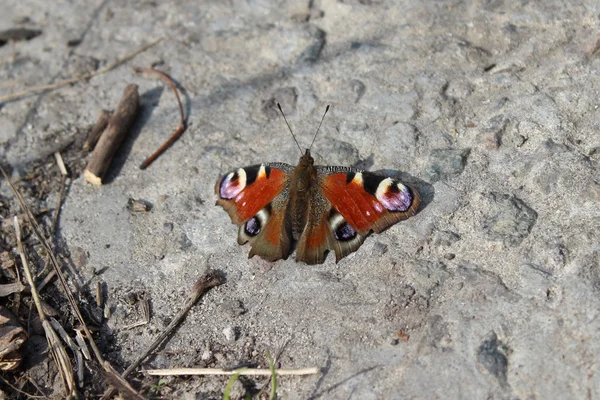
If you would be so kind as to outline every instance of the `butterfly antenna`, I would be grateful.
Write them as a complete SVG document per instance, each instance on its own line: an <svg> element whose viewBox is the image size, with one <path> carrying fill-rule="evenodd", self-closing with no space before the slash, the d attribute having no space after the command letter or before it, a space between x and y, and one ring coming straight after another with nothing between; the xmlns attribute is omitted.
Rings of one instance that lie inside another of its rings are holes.
<svg viewBox="0 0 600 400"><path fill-rule="evenodd" d="M330 105L328 105L327 104L326 109L323 115L317 130L310 145L309 150L312 148L312 144L313 145L318 134L324 119L330 107Z"/></svg>
<svg viewBox="0 0 600 400"><path fill-rule="evenodd" d="M277 102L277 107L278 107L291 134L300 151L301 155L303 153L301 148L288 122L280 104L278 103Z"/></svg>

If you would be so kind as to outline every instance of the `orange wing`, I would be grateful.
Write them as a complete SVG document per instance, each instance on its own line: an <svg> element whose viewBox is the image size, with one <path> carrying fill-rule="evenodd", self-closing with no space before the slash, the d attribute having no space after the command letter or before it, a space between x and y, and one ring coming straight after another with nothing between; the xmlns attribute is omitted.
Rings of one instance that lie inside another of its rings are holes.
<svg viewBox="0 0 600 400"><path fill-rule="evenodd" d="M322 174L321 181L322 192L327 199L351 227L362 234L367 234L371 229L378 233L397 222L408 218L416 213L420 204L420 199L416 190L394 179L378 174L341 167L319 167L318 171Z"/></svg>
<svg viewBox="0 0 600 400"><path fill-rule="evenodd" d="M416 213L420 202L419 196L415 190L397 181L382 175L359 171L345 167L317 167L319 189L311 199L311 212L303 232L298 241L295 258L309 264L324 263L328 250L334 250L336 257L336 262L359 248L371 230L379 232L399 221L407 218Z"/></svg>
<svg viewBox="0 0 600 400"><path fill-rule="evenodd" d="M289 183L289 175L292 169L291 165L280 163L271 163L241 168L227 174L218 180L215 186L215 191L218 196L217 204L223 207L228 213L233 223L239 225L238 244L250 243L252 247L248 256L258 255L263 258L272 261L288 257L292 247L291 233L286 213L288 199L286 193Z"/></svg>
<svg viewBox="0 0 600 400"><path fill-rule="evenodd" d="M240 225L253 217L276 197L284 189L288 179L288 174L292 167L287 164L278 163L276 164L263 164L246 167L230 172L219 179L215 186L215 193L219 196L216 204L223 207L229 214L233 223Z"/></svg>

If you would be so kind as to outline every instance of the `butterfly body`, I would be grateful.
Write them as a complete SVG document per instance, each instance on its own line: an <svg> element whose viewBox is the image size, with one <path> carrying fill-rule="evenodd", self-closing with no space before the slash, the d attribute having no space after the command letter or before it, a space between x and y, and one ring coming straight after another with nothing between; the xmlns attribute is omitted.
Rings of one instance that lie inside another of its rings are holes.
<svg viewBox="0 0 600 400"><path fill-rule="evenodd" d="M316 166L308 148L296 167L282 163L269 163L240 168L221 177L214 186L218 198L217 203L227 211L233 222L239 226L238 244L251 243L250 257L257 255L269 261L288 258L296 244L296 260L311 264L324 263L328 251L335 251L336 261L357 250L371 231L380 232L397 222L415 214L420 204L420 198L415 190L389 177L347 167Z"/></svg>

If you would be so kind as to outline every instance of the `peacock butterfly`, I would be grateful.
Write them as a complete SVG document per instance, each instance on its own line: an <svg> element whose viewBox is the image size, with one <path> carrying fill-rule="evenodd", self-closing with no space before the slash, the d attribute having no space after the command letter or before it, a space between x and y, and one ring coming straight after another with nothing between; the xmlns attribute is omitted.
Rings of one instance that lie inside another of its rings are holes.
<svg viewBox="0 0 600 400"><path fill-rule="evenodd" d="M329 249L336 253L336 262L359 248L371 231L379 233L397 222L408 218L417 212L420 202L420 197L415 189L396 180L379 174L340 166L315 166L310 151L312 144L300 158L297 166L281 163L266 163L240 168L224 175L216 182L215 191L218 197L216 204L222 206L228 213L233 223L239 225L238 244L251 243L249 258L257 255L266 260L273 261L287 258L296 246L296 260L311 264L324 263ZM315 137L329 108L327 105ZM289 129L289 125L278 102L279 108ZM293 133L290 129L297 145L301 149Z"/></svg>

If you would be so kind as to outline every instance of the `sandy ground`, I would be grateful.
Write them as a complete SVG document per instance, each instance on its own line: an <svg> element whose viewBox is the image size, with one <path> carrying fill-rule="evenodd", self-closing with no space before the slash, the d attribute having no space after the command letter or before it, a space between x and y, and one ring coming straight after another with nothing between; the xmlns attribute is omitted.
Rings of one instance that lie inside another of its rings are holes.
<svg viewBox="0 0 600 400"><path fill-rule="evenodd" d="M30 164L66 141L83 136L101 108L114 108L127 84L139 84L143 111L111 170L109 184L97 188L85 183L81 175L70 181L59 224L60 242L92 289L98 280L106 284L112 315L102 326L101 343L108 358L121 372L169 322L184 300L193 282L209 268L223 270L228 283L208 293L162 350L144 368L193 366L230 367L247 361L266 366L265 353L286 344L279 363L282 368L323 367L322 375L280 378L278 393L284 399L479 399L600 399L600 102L599 8L597 1L425 1L229 1L117 1L49 2L37 0L3 0L0 30L22 25L42 30L40 37L0 46L0 96L99 69L160 36L165 40L117 69L78 84L0 104L0 157L12 166L15 179ZM290 259L273 263L247 258L248 248L236 245L237 229L214 203L213 185L219 176L231 169L269 161L297 163L299 152L273 104L280 101L301 144L309 144L326 104L333 105L312 150L319 164L356 166L414 180L425 201L419 214L379 235L371 235L357 252L337 264L331 255L323 265L309 266ZM170 74L184 89L190 128L151 168L141 171L137 166L166 139L179 122L174 94L159 80L134 74L132 66L153 66ZM167 398L221 399L226 377L169 378L162 392ZM131 296L148 296L153 316L147 326L123 329L142 318L138 303L131 305ZM150 213L132 213L126 208L129 197L152 203ZM137 374L133 385L159 381ZM264 379L250 379L244 384L262 386ZM56 203L56 192L46 199L50 208ZM243 385L234 386L235 397L243 395ZM10 195L3 182L2 195Z"/></svg>

